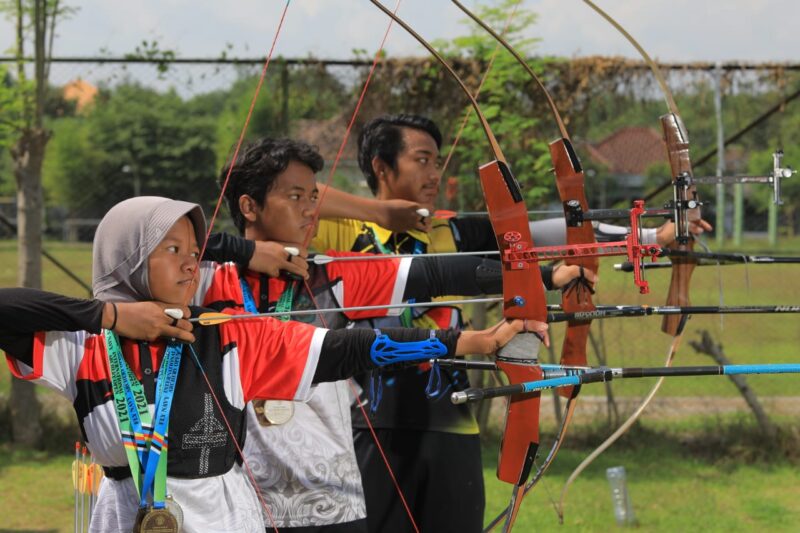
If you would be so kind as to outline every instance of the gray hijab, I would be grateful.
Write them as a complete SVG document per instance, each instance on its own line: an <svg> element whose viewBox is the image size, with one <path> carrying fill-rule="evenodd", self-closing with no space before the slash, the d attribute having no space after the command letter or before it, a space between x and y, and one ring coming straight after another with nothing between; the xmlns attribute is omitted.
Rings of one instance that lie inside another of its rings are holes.
<svg viewBox="0 0 800 533"><path fill-rule="evenodd" d="M132 198L118 203L108 211L97 228L93 246L93 297L106 301L135 301L152 299L148 283L147 259L173 225L182 217L188 215L193 224L198 244L202 248L205 238L206 224L204 215L199 205L160 197L147 196Z"/></svg>

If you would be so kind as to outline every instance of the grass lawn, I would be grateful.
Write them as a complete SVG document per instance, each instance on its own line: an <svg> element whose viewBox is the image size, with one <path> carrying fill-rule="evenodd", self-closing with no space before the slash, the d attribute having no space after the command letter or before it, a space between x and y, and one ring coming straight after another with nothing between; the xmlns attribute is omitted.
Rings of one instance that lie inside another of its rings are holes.
<svg viewBox="0 0 800 533"><path fill-rule="evenodd" d="M605 531L616 528L609 485L604 472L609 467L623 465L627 470L628 489L638 523L642 531L796 531L800 512L800 473L789 463L757 464L726 462L721 464L688 456L678 439L663 438L635 447L627 445L613 447L592 464L570 488L566 499L564 525L560 526L553 504L559 500L563 484L571 472L590 450L569 448L569 441L543 479L525 499L516 526L518 531ZM484 465L487 500L487 522L507 505L510 494L508 486L496 480L494 473L495 453L487 447L484 456Z"/></svg>
<svg viewBox="0 0 800 533"><path fill-rule="evenodd" d="M705 457L688 451L680 434L659 427L660 432L644 430L633 433L623 443L599 458L570 489L566 503L565 524L560 526L552 504L558 499L564 481L571 471L590 450L569 440L540 484L525 498L515 531L605 531L615 528L609 485L605 477L606 467L625 465L635 515L642 531L796 531L800 513L800 476L795 465L785 459L766 462L741 461L737 458ZM67 453L63 455L12 451L7 447L0 447L0 516L3 522L2 530L72 531L73 493L70 474L72 456ZM495 479L496 438L484 447L484 467L487 499L486 522L494 517L508 502L511 488ZM705 431L714 431L714 422L705 422Z"/></svg>

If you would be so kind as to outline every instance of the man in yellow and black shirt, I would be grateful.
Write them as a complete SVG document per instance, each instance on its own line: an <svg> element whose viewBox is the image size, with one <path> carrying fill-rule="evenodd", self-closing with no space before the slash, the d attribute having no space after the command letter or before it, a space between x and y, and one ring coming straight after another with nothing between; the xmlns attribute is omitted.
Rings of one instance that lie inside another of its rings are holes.
<svg viewBox="0 0 800 533"><path fill-rule="evenodd" d="M484 492L478 425L467 406L450 404L449 393L469 386L465 372L441 369L441 384L433 394L426 394L430 376L429 365L421 365L408 369L383 373L379 376L362 376L359 381L364 392L360 401L378 404L370 418L417 524L422 531L482 531ZM441 177L439 165L440 132L433 122L423 117L401 115L375 119L366 125L359 138L359 164L377 200L405 199L432 210L438 194ZM395 233L371 222L351 219L323 220L312 246L316 248L378 253L415 254L498 249L488 220L460 221L433 219L430 230ZM369 532L404 532L409 530L405 511L393 488L382 458L358 408L352 411L355 445L366 498ZM394 321L408 325L435 324L439 327L461 327L461 312L456 306L409 310ZM371 320L359 327L386 327L388 322Z"/></svg>

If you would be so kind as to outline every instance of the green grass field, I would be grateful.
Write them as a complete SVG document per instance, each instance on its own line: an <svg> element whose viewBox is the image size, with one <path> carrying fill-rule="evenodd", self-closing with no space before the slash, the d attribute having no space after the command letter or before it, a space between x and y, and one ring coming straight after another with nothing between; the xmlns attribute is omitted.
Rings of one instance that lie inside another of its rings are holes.
<svg viewBox="0 0 800 533"><path fill-rule="evenodd" d="M615 527L609 488L604 472L608 466L625 465L635 512L642 531L795 531L800 517L800 479L796 467L797 453L770 455L753 451L759 447L757 438L741 436L753 432L747 414L732 418L698 418L687 421L649 421L602 456L573 486L567 500L565 526L560 526L552 506L572 468L609 432L604 429L576 427L543 481L525 501L518 523L517 531L604 531ZM49 435L63 453L23 452L0 446L0 530L71 531L73 515L73 494L70 471L72 458L68 435ZM727 355L737 363L797 361L800 316L758 316L696 317L691 319L675 364L712 364L708 357L696 354L685 342L697 338L699 330L707 328L724 347ZM734 266L697 268L692 283L692 304L720 305L720 284L725 304L795 304L800 302L800 291L790 264L770 266ZM659 331L659 318L617 319L596 322L592 328L613 365L648 366L662 365L670 339ZM612 260L603 261L596 303L662 305L669 279L666 271L651 273L652 294L641 297L635 290L628 275L612 271ZM669 396L734 396L738 394L726 378L669 379L659 394ZM488 520L506 505L511 489L494 478L497 439L487 438L484 456ZM84 280L90 281L91 259L90 246L47 242L48 251L75 269ZM760 396L797 396L796 376L751 378L748 382ZM16 285L15 242L0 240L0 287ZM45 263L44 288L76 296L85 296L82 288ZM613 384L616 396L641 396L649 389L653 381L627 380ZM0 396L8 392L9 373L0 373ZM552 334L558 354L562 328L556 324ZM586 386L582 395L603 395L603 388ZM798 426L792 418L778 422ZM551 444L545 437L543 451Z"/></svg>
<svg viewBox="0 0 800 533"><path fill-rule="evenodd" d="M785 460L757 461L703 457L688 452L680 434L662 430L657 432L636 431L600 458L571 488L566 501L564 526L560 526L552 504L558 500L564 480L590 449L567 444L543 480L524 500L516 531L605 531L615 528L609 485L605 477L605 468L622 465L627 469L628 484L635 515L642 531L796 531L800 513L800 476L795 465ZM12 451L3 446L0 450L0 514L3 518L2 530L71 531L73 516L73 490L71 484L72 455ZM496 438L485 446L484 463L486 490L486 520L493 518L508 502L510 488L495 479ZM706 425L706 431L713 431L713 426Z"/></svg>

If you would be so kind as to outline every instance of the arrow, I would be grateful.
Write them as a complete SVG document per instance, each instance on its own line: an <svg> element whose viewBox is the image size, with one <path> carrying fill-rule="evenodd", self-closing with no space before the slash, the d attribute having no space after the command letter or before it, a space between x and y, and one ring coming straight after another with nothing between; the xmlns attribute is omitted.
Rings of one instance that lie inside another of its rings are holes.
<svg viewBox="0 0 800 533"><path fill-rule="evenodd" d="M333 262L356 262L369 261L392 260L407 258L436 257L475 256L498 255L501 253L497 250L491 251L452 252L446 252L419 254L366 254L355 256L330 256L323 254L317 254L308 258L316 265L324 265Z"/></svg>
<svg viewBox="0 0 800 533"><path fill-rule="evenodd" d="M452 403L459 404L479 401L496 397L535 393L543 390L581 385L591 383L604 383L616 379L662 377L686 377L720 375L752 375L775 374L793 374L800 373L800 364L755 364L749 365L699 366L637 368L593 368L588 370L567 368L560 370L552 370L543 372L546 379L484 389L472 388L452 393L451 398Z"/></svg>
<svg viewBox="0 0 800 533"><path fill-rule="evenodd" d="M189 318L189 322L198 323L203 326L218 325L233 320L251 320L266 317L271 317L291 315L295 316L312 315L327 312L337 312L341 313L361 311L373 311L389 309L400 309L422 307L450 306L474 303L495 303L504 301L500 296L490 298L483 298L456 300L437 302L422 302L366 306L345 307L326 309L311 309L251 314L240 314L234 315L230 314L213 312L203 313L197 317Z"/></svg>
<svg viewBox="0 0 800 533"><path fill-rule="evenodd" d="M548 312L547 323L563 322L573 320L588 320L612 318L635 317L658 315L662 316L702 314L761 314L800 313L800 306L790 305L763 306L626 306L599 306L595 311L577 312Z"/></svg>
<svg viewBox="0 0 800 533"><path fill-rule="evenodd" d="M658 256L684 257L697 259L706 261L698 264L702 266L732 264L794 264L800 263L800 257L790 256L770 256L750 255L739 253L727 253L695 252L666 249L662 249ZM646 269L659 268L672 268L672 262L654 262L652 263L645 263L641 266ZM634 267L633 263L627 262L614 265L615 270L620 270L626 272L634 272Z"/></svg>

